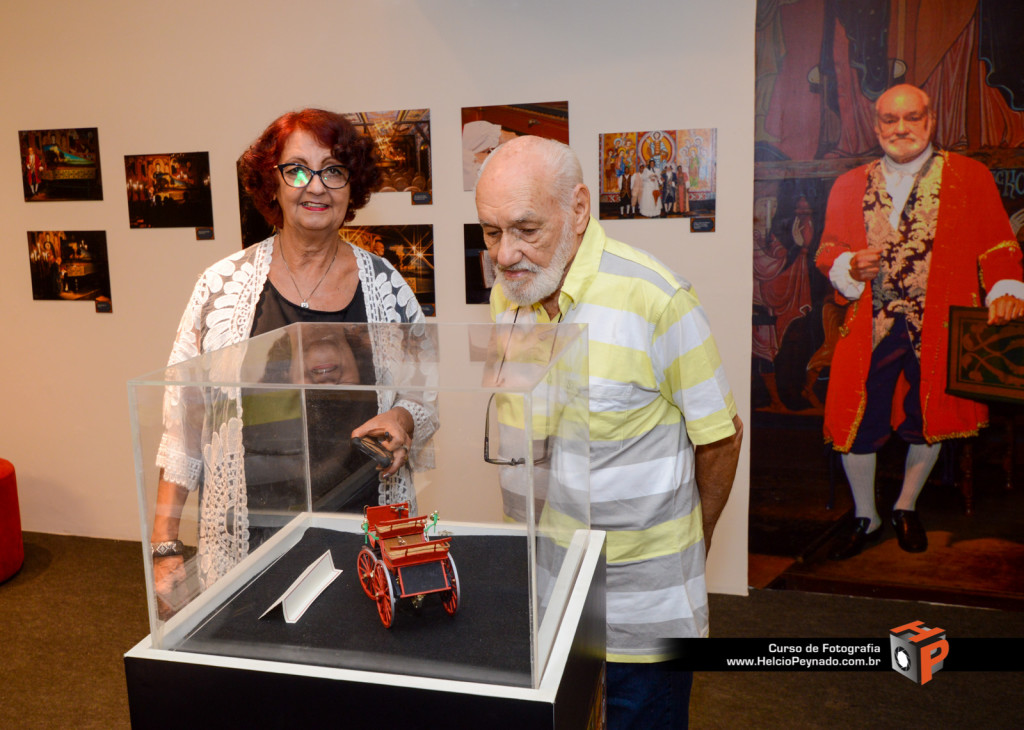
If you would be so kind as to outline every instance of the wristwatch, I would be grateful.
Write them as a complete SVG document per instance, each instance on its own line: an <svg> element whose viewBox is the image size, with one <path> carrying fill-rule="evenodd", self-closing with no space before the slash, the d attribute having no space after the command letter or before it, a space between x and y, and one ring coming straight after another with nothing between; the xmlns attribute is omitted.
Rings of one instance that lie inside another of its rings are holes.
<svg viewBox="0 0 1024 730"><path fill-rule="evenodd" d="M171 541L153 542L151 544L152 558L157 558L182 555L184 550L184 546L181 540L169 540Z"/></svg>

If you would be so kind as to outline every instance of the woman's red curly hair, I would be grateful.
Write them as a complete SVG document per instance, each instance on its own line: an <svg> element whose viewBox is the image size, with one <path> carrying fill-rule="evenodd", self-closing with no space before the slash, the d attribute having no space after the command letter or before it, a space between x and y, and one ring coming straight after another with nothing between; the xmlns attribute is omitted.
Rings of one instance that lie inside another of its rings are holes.
<svg viewBox="0 0 1024 730"><path fill-rule="evenodd" d="M331 150L331 154L349 173L349 203L345 222L352 221L357 210L365 206L369 199L371 189L379 183L380 173L375 159L373 142L367 137L359 134L351 123L340 114L318 109L306 109L299 111L286 113L271 123L239 159L239 176L245 190L253 199L256 207L270 225L280 228L283 223L283 215L275 196L281 179L276 167L280 159L280 154L288 138L298 129L306 130L325 147Z"/></svg>

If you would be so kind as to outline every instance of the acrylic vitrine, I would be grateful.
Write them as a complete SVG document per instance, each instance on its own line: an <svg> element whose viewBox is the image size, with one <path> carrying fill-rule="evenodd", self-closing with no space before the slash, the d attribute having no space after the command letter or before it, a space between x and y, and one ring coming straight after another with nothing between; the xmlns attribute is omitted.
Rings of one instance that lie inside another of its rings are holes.
<svg viewBox="0 0 1024 730"><path fill-rule="evenodd" d="M603 534L589 530L587 339L584 325L295 324L164 368L129 381L151 635L125 658L154 659L203 668L235 666L266 672L318 677L361 676L360 682L416 686L423 681L467 687L504 688L512 692L542 690L546 675L560 674L579 651L598 659L603 649ZM407 503L395 517L425 517L410 539L433 551L442 542L449 558L439 569L440 588L416 595L417 574L388 573L390 627L383 618L380 586L358 556L380 536L371 506ZM412 424L411 442L395 454L406 463L394 477L382 477L377 463L352 443L352 433L368 422L378 437L396 413L403 428ZM307 569L333 576L304 595L300 617L292 622L276 610ZM153 556L151 542L170 554Z"/></svg>

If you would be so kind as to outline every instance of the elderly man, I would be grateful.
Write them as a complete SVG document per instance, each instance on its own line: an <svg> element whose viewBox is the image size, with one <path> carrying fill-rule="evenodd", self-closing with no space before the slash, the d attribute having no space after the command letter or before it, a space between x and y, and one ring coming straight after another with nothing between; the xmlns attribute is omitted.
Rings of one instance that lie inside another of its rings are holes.
<svg viewBox="0 0 1024 730"><path fill-rule="evenodd" d="M1003 324L1024 314L1024 285L1021 281L1021 254L990 173L981 163L931 146L936 121L927 95L916 87L901 84L886 91L875 104L875 131L885 157L850 171L837 179L830 196L817 266L833 282L839 302L851 302L832 361L824 424L825 437L842 456L856 507L856 517L849 530L838 538L829 555L837 561L854 556L883 533L874 495L875 455L894 429L909 445L902 489L890 515L900 547L911 553L927 549L927 535L916 512L916 501L938 456L941 440L975 434L988 422L985 405L946 395L949 306L979 306L984 295L989 324Z"/></svg>
<svg viewBox="0 0 1024 730"><path fill-rule="evenodd" d="M691 674L670 670L669 638L706 636L709 630L704 562L714 526L728 498L738 461L742 427L707 320L692 286L646 253L609 238L590 214L590 197L576 156L563 143L527 136L499 146L484 165L476 190L476 203L486 245L497 268L491 300L492 316L499 322L566 322L590 325L591 525L607 533L607 703L609 727L684 727L687 719Z"/></svg>

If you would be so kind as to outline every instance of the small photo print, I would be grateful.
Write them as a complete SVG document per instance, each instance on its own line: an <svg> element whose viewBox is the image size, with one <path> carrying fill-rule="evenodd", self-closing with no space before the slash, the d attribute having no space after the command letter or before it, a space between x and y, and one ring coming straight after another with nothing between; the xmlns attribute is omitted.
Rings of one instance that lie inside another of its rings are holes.
<svg viewBox="0 0 1024 730"><path fill-rule="evenodd" d="M340 234L343 239L387 260L399 271L414 293L425 315L433 317L436 313L436 290L434 272L433 225L398 225L394 226L346 226L341 229Z"/></svg>
<svg viewBox="0 0 1024 730"><path fill-rule="evenodd" d="M430 109L408 109L387 111L348 113L343 115L362 135L370 137L373 141L382 175L380 184L372 192L403 192L421 195L432 191Z"/></svg>
<svg viewBox="0 0 1024 730"><path fill-rule="evenodd" d="M155 154L125 156L125 162L130 228L197 227L213 227L213 221L209 155L207 151L183 153Z"/></svg>
<svg viewBox="0 0 1024 730"><path fill-rule="evenodd" d="M716 149L717 129L661 130L600 134L599 141L601 174L599 215L601 219L637 219L703 217L715 215L716 187Z"/></svg>
<svg viewBox="0 0 1024 730"><path fill-rule="evenodd" d="M98 135L97 128L60 129L19 131L21 171L25 201L31 202L85 200L103 200Z"/></svg>
<svg viewBox="0 0 1024 730"><path fill-rule="evenodd" d="M105 231L36 231L27 233L33 300L92 300L109 304L111 300L110 280Z"/></svg>
<svg viewBox="0 0 1024 730"><path fill-rule="evenodd" d="M256 206L253 197L245 190L240 174L239 165L241 160L236 161L236 177L239 200L239 207L242 248L246 248L262 241L274 234L276 228L267 222Z"/></svg>
<svg viewBox="0 0 1024 730"><path fill-rule="evenodd" d="M466 192L474 190L481 166L486 158L495 147L518 136L531 135L553 139L569 144L568 101L548 102L470 107L462 108L462 154L463 188Z"/></svg>
<svg viewBox="0 0 1024 730"><path fill-rule="evenodd" d="M489 302L491 290L495 281L494 265L485 245L481 226L477 223L464 225L465 277L465 303L470 304L485 304Z"/></svg>

